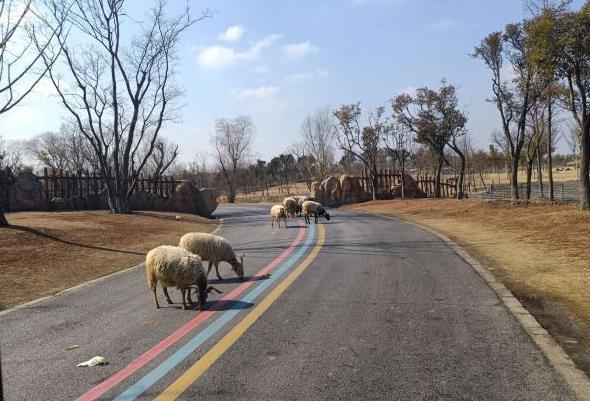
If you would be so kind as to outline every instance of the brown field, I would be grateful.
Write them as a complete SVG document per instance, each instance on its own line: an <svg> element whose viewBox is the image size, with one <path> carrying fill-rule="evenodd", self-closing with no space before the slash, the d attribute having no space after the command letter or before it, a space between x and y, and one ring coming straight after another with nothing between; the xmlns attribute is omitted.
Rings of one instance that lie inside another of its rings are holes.
<svg viewBox="0 0 590 401"><path fill-rule="evenodd" d="M349 209L378 213L398 217L424 225L444 234L462 246L471 254L479 260L519 298L527 308L554 337L586 373L590 372L590 213L577 211L574 205L522 204L514 205L510 202L487 202L471 200L464 201L424 199L413 200L378 201L346 206Z"/></svg>
<svg viewBox="0 0 590 401"><path fill-rule="evenodd" d="M239 193L236 197L236 203L280 203L285 197L293 195L309 195L309 190L304 182L299 183L293 183L288 185L269 187L268 196L266 190L263 195L261 191L252 192L247 194L243 193ZM225 202L222 198L220 201Z"/></svg>
<svg viewBox="0 0 590 401"><path fill-rule="evenodd" d="M509 176L504 172L500 173L487 173L483 174L483 183L481 177L477 174L475 176L475 184L478 190L481 186L482 190L484 185L489 188L492 183L495 185L502 184L510 184ZM571 169L568 171L563 170L558 172L556 168L553 169L553 178L555 183L574 181L578 179L577 174L577 169L573 166L567 166ZM519 171L518 178L519 183L526 183L526 171ZM546 186L548 185L547 171L542 171L543 181ZM534 182L538 181L535 168L532 178Z"/></svg>
<svg viewBox="0 0 590 401"><path fill-rule="evenodd" d="M181 235L189 231L213 231L219 223L195 215L163 212L138 212L128 215L117 215L104 211L78 211L74 212L24 212L7 214L7 218L13 227L0 229L0 309L5 309L17 304L45 296L87 281L141 263L145 258L145 253L155 246L166 244L177 245Z"/></svg>

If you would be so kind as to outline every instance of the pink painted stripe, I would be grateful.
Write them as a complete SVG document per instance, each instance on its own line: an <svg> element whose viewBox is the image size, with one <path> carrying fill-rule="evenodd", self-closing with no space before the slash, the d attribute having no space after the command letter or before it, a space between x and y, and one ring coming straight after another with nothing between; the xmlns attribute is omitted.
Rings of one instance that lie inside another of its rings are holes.
<svg viewBox="0 0 590 401"><path fill-rule="evenodd" d="M142 367L191 331L197 327L209 317L213 315L227 303L232 301L256 282L254 281L249 281L242 284L223 297L208 310L201 312L193 319L181 327L134 360L125 367L113 375L89 390L74 401L92 401L99 397ZM304 238L305 231L303 222L297 222L301 226L295 239L284 252L255 274L255 277L260 277L266 274L280 264L283 260L288 257Z"/></svg>

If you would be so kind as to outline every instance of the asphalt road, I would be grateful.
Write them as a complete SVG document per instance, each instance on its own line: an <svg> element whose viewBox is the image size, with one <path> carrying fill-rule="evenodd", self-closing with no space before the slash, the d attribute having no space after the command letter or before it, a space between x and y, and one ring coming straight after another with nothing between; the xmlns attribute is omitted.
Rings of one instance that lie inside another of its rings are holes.
<svg viewBox="0 0 590 401"><path fill-rule="evenodd" d="M155 400L310 400L575 400L572 392L485 282L458 256L434 235L406 223L369 215L334 210L332 221L321 220L321 227L300 228L299 222L291 221L288 229L271 229L266 206L221 207L216 214L226 220L220 232L246 255L246 284L237 281L227 264L220 269L224 282L214 284L225 293L210 297L208 312L184 311L176 304L156 311L142 268L137 268L70 292L0 316L0 339L6 400ZM109 365L81 369L75 365L99 354L109 360ZM241 333L238 329L261 309L263 314ZM272 276L251 278L265 266ZM288 276L298 269L301 274L287 287ZM180 292L171 290L172 299L180 302ZM65 348L72 343L80 347L67 352ZM284 290L274 301L273 293ZM320 248L322 232L326 241ZM218 302L223 297L234 301ZM157 293L165 306L162 292Z"/></svg>

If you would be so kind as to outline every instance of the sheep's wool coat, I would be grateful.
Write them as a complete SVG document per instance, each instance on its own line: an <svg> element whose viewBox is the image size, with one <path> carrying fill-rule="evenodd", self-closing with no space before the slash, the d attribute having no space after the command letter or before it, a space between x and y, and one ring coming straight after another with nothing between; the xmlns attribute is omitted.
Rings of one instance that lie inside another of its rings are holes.
<svg viewBox="0 0 590 401"><path fill-rule="evenodd" d="M309 213L307 212L317 213L318 209L323 206L319 203L314 201L304 201L302 207L303 213Z"/></svg>
<svg viewBox="0 0 590 401"><path fill-rule="evenodd" d="M181 248L173 246L159 246L148 253L146 257L146 269L148 285L152 287L156 281L160 281L163 286L170 287L185 288L192 285L198 285L204 278L206 283L206 274L201 262L201 258Z"/></svg>
<svg viewBox="0 0 590 401"><path fill-rule="evenodd" d="M234 250L228 241L223 237L207 233L198 233L188 233L183 236L180 241L179 246L197 255L199 255L202 260L209 261L213 263L220 262L230 262L237 259Z"/></svg>

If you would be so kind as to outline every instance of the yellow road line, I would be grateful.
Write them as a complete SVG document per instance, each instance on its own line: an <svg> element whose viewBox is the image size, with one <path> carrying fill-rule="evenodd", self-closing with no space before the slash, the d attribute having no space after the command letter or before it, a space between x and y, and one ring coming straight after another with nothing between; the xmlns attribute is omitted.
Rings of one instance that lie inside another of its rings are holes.
<svg viewBox="0 0 590 401"><path fill-rule="evenodd" d="M315 246L305 260L282 281L241 321L212 348L153 401L171 401L175 400L192 384L236 342L265 312L282 294L304 271L318 255L325 241L325 230L322 225L318 225L318 239Z"/></svg>

